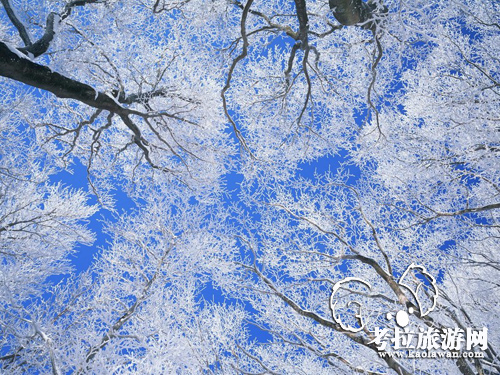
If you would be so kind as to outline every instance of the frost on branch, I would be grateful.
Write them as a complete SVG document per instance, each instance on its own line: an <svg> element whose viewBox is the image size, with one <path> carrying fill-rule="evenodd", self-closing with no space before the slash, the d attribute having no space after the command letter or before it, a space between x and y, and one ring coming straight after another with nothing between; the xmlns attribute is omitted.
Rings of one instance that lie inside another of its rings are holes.
<svg viewBox="0 0 500 375"><path fill-rule="evenodd" d="M162 0L98 1L89 0L40 2L1 0L0 26L0 371L7 373L98 374L120 373L309 374L495 374L499 372L500 317L498 313L500 176L499 171L499 38L498 1L394 1L331 0L257 1ZM414 331L426 348L437 330L446 337L444 351L459 357L428 359L399 356L403 335ZM466 356L450 349L462 333L478 333ZM95 257L89 269L81 270L82 245ZM106 216L103 233L92 233L89 228L99 228L101 215ZM82 171L63 182L60 177L73 170ZM381 356L381 344L390 351L394 356ZM380 343L386 332L400 335Z"/></svg>

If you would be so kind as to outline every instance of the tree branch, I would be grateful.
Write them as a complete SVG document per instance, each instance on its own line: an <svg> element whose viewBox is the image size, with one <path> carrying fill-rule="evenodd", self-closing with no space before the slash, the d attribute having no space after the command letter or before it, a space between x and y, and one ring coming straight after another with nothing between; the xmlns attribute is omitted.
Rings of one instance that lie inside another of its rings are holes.
<svg viewBox="0 0 500 375"><path fill-rule="evenodd" d="M333 329L346 335L359 344L378 352L378 350L374 344L370 344L367 340L360 336L343 330L336 322L330 321L322 317L311 311L305 310L284 294L278 290L274 283L261 272L255 264L253 267L247 267L254 273L272 290L274 294L300 315L311 319L323 326ZM406 375L410 375L412 374L400 364L392 358L386 357L384 359L388 366L399 374Z"/></svg>
<svg viewBox="0 0 500 375"><path fill-rule="evenodd" d="M120 114L128 113L127 109L123 108L118 102L106 94L96 91L93 87L62 75L45 66L40 65L23 56L14 48L0 41L0 76L12 79L26 84L33 87L48 91L60 98L68 98L76 100L95 108L106 110Z"/></svg>
<svg viewBox="0 0 500 375"><path fill-rule="evenodd" d="M31 46L32 44L30 37L23 23L17 16L14 10L11 5L9 0L1 0L2 4L4 7L7 14L7 15L12 23L16 28L18 30L19 34L25 45L26 46Z"/></svg>
<svg viewBox="0 0 500 375"><path fill-rule="evenodd" d="M37 57L45 53L50 46L55 34L55 24L59 23L70 15L74 7L99 2L98 0L75 0L67 3L62 13L59 14L52 12L48 15L46 22L45 30L43 36L33 44L24 25L17 16L14 10L8 0L1 0L9 18L18 31L25 45L25 47L18 49L26 55L32 55L33 57Z"/></svg>
<svg viewBox="0 0 500 375"><path fill-rule="evenodd" d="M230 89L232 76L238 62L242 60L247 56L249 44L246 31L246 22L253 0L248 0L243 10L240 26L241 32L241 37L243 41L243 47L242 51L233 61L228 74L225 86L222 90L221 95L223 102L223 106L226 116L230 122L232 126L234 132L237 138L241 145L248 154L253 158L255 158L242 135L235 122L229 113L227 106L227 100L225 94Z"/></svg>
<svg viewBox="0 0 500 375"><path fill-rule="evenodd" d="M375 4L367 2L363 2L362 0L329 0L329 6L338 22L346 26L358 25L365 29L370 30L375 34L377 22L375 20L375 13L385 14L388 10L386 6L379 7Z"/></svg>
<svg viewBox="0 0 500 375"><path fill-rule="evenodd" d="M308 46L308 39L309 23L306 6L305 0L295 0L297 15L299 22L299 38L301 42L301 49L305 50Z"/></svg>
<svg viewBox="0 0 500 375"><path fill-rule="evenodd" d="M148 143L142 136L139 128L133 122L129 116L134 114L145 117L146 115L136 111L123 107L118 100L104 93L99 92L90 86L62 75L45 66L40 65L25 57L14 48L0 41L0 76L12 79L26 84L33 87L48 91L60 98L66 98L73 99L97 109L104 110L114 113L120 116L126 126L133 132L134 136L133 142L142 150L148 163L155 169L160 169L165 172L172 172L172 171L155 165L150 158L150 154L147 147Z"/></svg>

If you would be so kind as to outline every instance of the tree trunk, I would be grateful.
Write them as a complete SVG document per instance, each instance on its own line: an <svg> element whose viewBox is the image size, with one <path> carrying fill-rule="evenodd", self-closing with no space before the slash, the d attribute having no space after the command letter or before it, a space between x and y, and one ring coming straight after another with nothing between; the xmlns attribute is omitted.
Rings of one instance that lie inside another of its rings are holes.
<svg viewBox="0 0 500 375"><path fill-rule="evenodd" d="M329 6L338 22L346 26L350 26L360 24L364 29L374 30L374 22L369 22L373 17L373 12L376 8L376 7L360 0L329 0Z"/></svg>

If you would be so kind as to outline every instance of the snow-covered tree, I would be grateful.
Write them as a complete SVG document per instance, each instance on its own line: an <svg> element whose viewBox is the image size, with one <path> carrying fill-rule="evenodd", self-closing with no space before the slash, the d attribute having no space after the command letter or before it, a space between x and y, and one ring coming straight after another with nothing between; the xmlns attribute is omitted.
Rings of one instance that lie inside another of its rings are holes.
<svg viewBox="0 0 500 375"><path fill-rule="evenodd" d="M9 373L158 373L386 374L494 374L500 372L499 255L500 163L500 4L493 0L420 1L344 0L245 1L233 0L58 0L36 3L24 0L1 0L0 19L0 296L0 368ZM450 360L381 356L376 332L393 327L396 312L408 317L409 330L487 329L488 348L468 348L484 357L470 358L460 355ZM105 226L112 241L101 249L87 272L73 272L69 257L95 237L84 225L99 209L117 213L113 191L124 190L137 208ZM89 191L75 189L58 181L59 172L72 169L76 162L86 166ZM309 166L331 164L327 172L310 173ZM409 291L424 280L425 290ZM236 189L226 181L240 180ZM54 276L65 276L56 284Z"/></svg>

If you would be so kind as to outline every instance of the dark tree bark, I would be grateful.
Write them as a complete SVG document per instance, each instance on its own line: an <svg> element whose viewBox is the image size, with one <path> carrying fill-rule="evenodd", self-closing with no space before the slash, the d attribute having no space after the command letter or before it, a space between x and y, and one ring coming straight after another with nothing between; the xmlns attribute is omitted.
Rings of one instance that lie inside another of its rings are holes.
<svg viewBox="0 0 500 375"><path fill-rule="evenodd" d="M53 12L48 15L45 30L43 36L35 42L32 42L23 22L18 18L9 0L0 0L10 20L18 31L21 38L26 46L19 48L20 51L29 56L33 57L37 57L47 52L54 37L55 33L55 25L71 15L71 13L74 7L83 6L90 4L98 3L98 0L74 0L67 3L62 13L60 15Z"/></svg>
<svg viewBox="0 0 500 375"><path fill-rule="evenodd" d="M368 2L364 2L361 0L329 0L329 6L338 22L346 26L359 25L364 28L375 32L376 23L374 20L374 15L377 11L377 7L375 4ZM384 6L379 12L382 14L387 12L387 10Z"/></svg>
<svg viewBox="0 0 500 375"><path fill-rule="evenodd" d="M0 41L0 76L12 79L40 89L48 91L60 98L71 98L93 107L119 114L124 114L128 111L109 96L103 93L96 91L93 87L62 75L45 66L36 63L15 53L15 51L4 43Z"/></svg>

